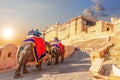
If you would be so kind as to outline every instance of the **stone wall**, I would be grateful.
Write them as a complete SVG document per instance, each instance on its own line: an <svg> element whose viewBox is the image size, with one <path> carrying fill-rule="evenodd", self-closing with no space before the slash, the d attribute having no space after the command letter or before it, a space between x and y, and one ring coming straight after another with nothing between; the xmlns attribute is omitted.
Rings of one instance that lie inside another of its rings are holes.
<svg viewBox="0 0 120 80"><path fill-rule="evenodd" d="M114 28L114 30L120 30L120 18L112 17L111 18L111 23L113 24Z"/></svg>
<svg viewBox="0 0 120 80"><path fill-rule="evenodd" d="M56 31L54 29L45 34L45 37L46 41L51 41L55 38L53 37L56 37Z"/></svg>
<svg viewBox="0 0 120 80"><path fill-rule="evenodd" d="M1 50L0 60L5 60L7 58L15 58L16 56L17 48L18 47L13 44L8 44L1 47L2 52Z"/></svg>
<svg viewBox="0 0 120 80"><path fill-rule="evenodd" d="M97 34L103 34L103 33L111 31L116 30L116 28L119 28L120 30L120 22L119 18L114 20L114 19L110 21L112 22L101 21L103 20L98 21L94 20L88 18L88 20L86 17L82 16L78 16L78 17L70 19L70 20L63 24L56 24L52 26L45 30L45 39L46 41L50 41L54 39L54 37L57 37L61 40L66 40L67 38L67 40L71 39L69 40L74 39L80 37L86 38L84 37L87 37L85 36L90 37L88 36L92 34L93 36ZM96 37L98 37L97 35ZM116 24L117 23L119 24ZM52 28L54 29L51 29Z"/></svg>
<svg viewBox="0 0 120 80"><path fill-rule="evenodd" d="M68 30L66 29L68 29L66 25L66 23L62 25L60 26L62 27L58 28L58 34L57 38L58 36L60 40L62 40L66 38L69 33L67 33Z"/></svg>

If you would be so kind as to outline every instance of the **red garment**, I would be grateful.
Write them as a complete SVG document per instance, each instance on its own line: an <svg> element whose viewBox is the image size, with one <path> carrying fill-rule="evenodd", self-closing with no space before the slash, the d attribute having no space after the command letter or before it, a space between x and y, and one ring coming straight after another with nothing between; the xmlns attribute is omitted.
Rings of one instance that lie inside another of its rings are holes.
<svg viewBox="0 0 120 80"><path fill-rule="evenodd" d="M64 54L64 46L60 41L57 45L59 46L61 51L62 55Z"/></svg>
<svg viewBox="0 0 120 80"><path fill-rule="evenodd" d="M33 38L35 42L34 42L36 46L37 54L39 59L43 54L45 54L45 48L46 50L45 45L45 43L43 39L41 38L33 37Z"/></svg>

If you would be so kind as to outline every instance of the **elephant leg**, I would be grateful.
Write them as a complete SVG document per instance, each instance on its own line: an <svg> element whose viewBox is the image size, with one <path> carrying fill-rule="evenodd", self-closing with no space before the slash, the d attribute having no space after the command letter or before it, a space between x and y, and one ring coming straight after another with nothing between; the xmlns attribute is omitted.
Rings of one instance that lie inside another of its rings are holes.
<svg viewBox="0 0 120 80"><path fill-rule="evenodd" d="M61 62L64 62L64 54L62 54L61 57Z"/></svg>
<svg viewBox="0 0 120 80"><path fill-rule="evenodd" d="M21 73L22 64L18 64L17 68L16 69L14 78L18 78L21 77L20 71Z"/></svg>
<svg viewBox="0 0 120 80"><path fill-rule="evenodd" d="M41 60L36 66L37 69L39 70L43 69L41 68L42 64L42 61L44 60Z"/></svg>
<svg viewBox="0 0 120 80"><path fill-rule="evenodd" d="M23 66L23 74L29 73L28 72L27 67L25 62L25 64Z"/></svg>
<svg viewBox="0 0 120 80"><path fill-rule="evenodd" d="M55 57L55 64L58 64L58 61L59 57Z"/></svg>
<svg viewBox="0 0 120 80"><path fill-rule="evenodd" d="M18 64L15 74L15 78L19 78L21 76L20 72L21 74L21 69L22 69L26 61L24 57L23 56L25 55L21 55L18 60L18 62L17 60Z"/></svg>
<svg viewBox="0 0 120 80"><path fill-rule="evenodd" d="M55 51L57 52L55 53L56 55L55 60L55 64L58 64L59 60L59 56L61 55L59 49Z"/></svg>
<svg viewBox="0 0 120 80"><path fill-rule="evenodd" d="M64 62L64 59L62 55L61 58L61 62Z"/></svg>
<svg viewBox="0 0 120 80"><path fill-rule="evenodd" d="M49 55L49 57L47 63L48 66L51 65L52 57L52 55Z"/></svg>

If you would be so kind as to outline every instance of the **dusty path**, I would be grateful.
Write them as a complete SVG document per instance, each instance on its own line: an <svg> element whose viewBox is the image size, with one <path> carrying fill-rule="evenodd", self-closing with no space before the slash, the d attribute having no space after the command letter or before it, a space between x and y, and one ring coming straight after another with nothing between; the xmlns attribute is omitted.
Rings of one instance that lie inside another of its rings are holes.
<svg viewBox="0 0 120 80"><path fill-rule="evenodd" d="M79 50L78 50L74 52L71 56L66 59L65 59L64 63L59 63L61 64L48 66L45 64L44 63L42 67L44 68L40 71L37 71L35 67L33 66L34 67L30 67L27 69L31 72L30 73L22 75L22 77L18 79L15 79L13 78L15 70L3 73L0 74L0 80L92 80L91 77L90 73L88 72L90 65L90 59L88 55L84 53L83 53Z"/></svg>

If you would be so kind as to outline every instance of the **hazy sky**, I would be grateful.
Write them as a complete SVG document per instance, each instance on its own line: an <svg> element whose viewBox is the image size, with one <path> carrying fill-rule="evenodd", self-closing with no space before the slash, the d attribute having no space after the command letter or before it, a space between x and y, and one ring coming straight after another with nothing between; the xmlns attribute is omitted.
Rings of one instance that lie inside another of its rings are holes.
<svg viewBox="0 0 120 80"><path fill-rule="evenodd" d="M21 33L28 33L25 31L27 31L33 28L34 29L39 28L39 29L47 26L55 24L57 22L63 23L74 17L76 17L80 15L84 15L89 16L100 19L107 20L112 16L120 17L120 0L0 0L0 28L2 28L6 25L10 26L16 30L15 34L20 34L25 35ZM21 35L17 35L20 37L21 37Z"/></svg>

